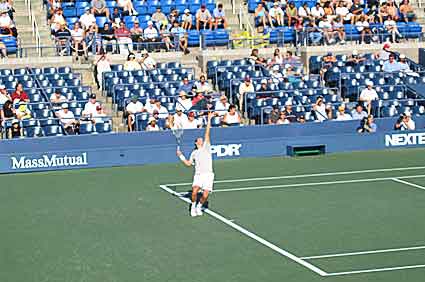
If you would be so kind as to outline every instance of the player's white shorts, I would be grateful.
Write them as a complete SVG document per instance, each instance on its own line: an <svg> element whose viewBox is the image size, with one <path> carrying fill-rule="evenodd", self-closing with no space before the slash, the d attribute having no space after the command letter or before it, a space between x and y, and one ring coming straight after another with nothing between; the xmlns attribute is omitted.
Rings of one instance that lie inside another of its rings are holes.
<svg viewBox="0 0 425 282"><path fill-rule="evenodd" d="M194 175L192 187L194 186L198 186L199 187L203 190L207 190L211 192L213 191L214 173L206 173L202 174L196 174Z"/></svg>

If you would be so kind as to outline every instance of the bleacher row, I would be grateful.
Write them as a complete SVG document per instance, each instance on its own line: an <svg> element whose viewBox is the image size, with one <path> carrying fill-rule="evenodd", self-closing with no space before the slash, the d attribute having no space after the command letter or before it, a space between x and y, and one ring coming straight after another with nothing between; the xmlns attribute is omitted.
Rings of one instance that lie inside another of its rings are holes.
<svg viewBox="0 0 425 282"><path fill-rule="evenodd" d="M50 101L50 96L57 90L68 99L69 110L73 112L76 118L80 118L85 104L89 99L91 92L91 87L81 85L81 74L73 72L70 67L49 67L45 68L32 68L0 69L0 84L5 85L9 94L13 92L18 83L22 83L24 90L29 96L28 108L31 112L32 118L20 121L20 124L24 131L25 137L36 137L66 135L66 132L54 114L60 105L53 105ZM99 133L112 132L111 119L106 117L104 124L92 125L89 123L82 123L80 129L80 134ZM12 120L7 120L4 124L5 130L11 126Z"/></svg>

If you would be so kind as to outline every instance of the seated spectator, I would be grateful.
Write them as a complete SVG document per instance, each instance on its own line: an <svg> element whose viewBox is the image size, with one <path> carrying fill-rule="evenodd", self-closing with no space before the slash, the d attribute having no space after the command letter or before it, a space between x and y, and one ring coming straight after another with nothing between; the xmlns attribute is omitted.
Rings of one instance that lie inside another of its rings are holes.
<svg viewBox="0 0 425 282"><path fill-rule="evenodd" d="M268 13L266 9L263 5L262 3L258 3L258 5L255 10L254 16L255 18L255 22L257 27L261 26L265 29L268 22L268 17L269 17Z"/></svg>
<svg viewBox="0 0 425 282"><path fill-rule="evenodd" d="M335 33L332 26L332 22L329 16L324 16L320 21L318 25L318 26L323 33L323 35L325 39L325 43L328 44L332 44L335 42L335 38L334 37Z"/></svg>
<svg viewBox="0 0 425 282"><path fill-rule="evenodd" d="M355 109L352 110L351 115L353 120L361 120L367 117L368 116L366 112L363 110L363 106L361 104L357 104L355 108Z"/></svg>
<svg viewBox="0 0 425 282"><path fill-rule="evenodd" d="M377 126L374 122L374 119L372 115L368 115L370 116L364 117L361 121L360 125L357 129L357 132L362 133L373 133L377 131Z"/></svg>
<svg viewBox="0 0 425 282"><path fill-rule="evenodd" d="M9 0L1 0L0 3L0 11L5 11L7 12L9 16L12 21L14 20L14 15L12 14L16 11L15 10L13 6L13 1ZM55 9L60 7L60 5L54 7Z"/></svg>
<svg viewBox="0 0 425 282"><path fill-rule="evenodd" d="M356 66L360 64L366 60L366 58L360 55L359 55L357 50L353 50L352 55L347 58L346 65L349 66Z"/></svg>
<svg viewBox="0 0 425 282"><path fill-rule="evenodd" d="M103 48L105 51L106 53L109 49L110 50L114 53L115 53L117 48L116 47L117 42L114 34L114 30L111 28L109 23L107 22L105 22L103 28L99 28L99 33L101 37L101 41Z"/></svg>
<svg viewBox="0 0 425 282"><path fill-rule="evenodd" d="M12 101L19 100L17 101L26 102L28 103L30 101L29 97L25 91L24 91L22 83L18 83L15 88L15 90L12 94L11 97Z"/></svg>
<svg viewBox="0 0 425 282"><path fill-rule="evenodd" d="M165 49L168 51L175 47L171 40L171 36L172 36L170 32L167 28L167 26L163 25L162 25L160 29L160 36L161 42L163 42L165 46Z"/></svg>
<svg viewBox="0 0 425 282"><path fill-rule="evenodd" d="M315 6L311 8L311 16L313 17L314 21L317 21L325 16L325 13L323 8L321 7L320 2L317 2Z"/></svg>
<svg viewBox="0 0 425 282"><path fill-rule="evenodd" d="M171 116L170 114L169 119L170 128L175 129L175 128L179 128L186 129L187 121L188 123L188 118L186 114L184 113L183 112L181 108L177 109L176 107L176 112L175 114Z"/></svg>
<svg viewBox="0 0 425 282"><path fill-rule="evenodd" d="M274 52L273 56L271 60L270 65L282 65L284 62L284 57L281 53L279 48L276 48Z"/></svg>
<svg viewBox="0 0 425 282"><path fill-rule="evenodd" d="M178 109L183 111L185 112L189 111L192 107L192 102L190 98L187 98L187 92L183 91L185 90L180 90L182 91L179 91L179 98L177 99L176 106L176 110Z"/></svg>
<svg viewBox="0 0 425 282"><path fill-rule="evenodd" d="M114 27L114 28L119 26L119 24L123 19L118 7L115 7L113 10L112 14L110 14L110 20L112 23L112 27Z"/></svg>
<svg viewBox="0 0 425 282"><path fill-rule="evenodd" d="M166 15L161 11L161 7L159 5L156 9L156 12L153 13L151 17L151 22L152 20L158 30L162 29L161 28L161 26L163 26L167 27L168 25L168 19Z"/></svg>
<svg viewBox="0 0 425 282"><path fill-rule="evenodd" d="M270 26L273 28L275 26L283 26L284 20L284 13L279 3L281 2L276 1L275 3L274 1L273 7L270 9L268 14Z"/></svg>
<svg viewBox="0 0 425 282"><path fill-rule="evenodd" d="M60 8L58 8L54 13L51 18L50 21L50 26L52 31L56 29L58 26L65 25L67 24L65 19L63 15L63 10ZM7 22L7 19L4 19L5 22ZM4 16L2 15L0 18L1 18ZM0 24L1 27L1 23ZM1 19L0 21L1 22Z"/></svg>
<svg viewBox="0 0 425 282"><path fill-rule="evenodd" d="M200 77L199 81L198 81L195 83L197 90L204 93L208 93L212 91L212 90L207 80L206 81L206 76L205 74L201 74Z"/></svg>
<svg viewBox="0 0 425 282"><path fill-rule="evenodd" d="M189 9L185 9L184 12L184 14L182 16L182 28L186 30L188 30L192 29L193 16L191 14Z"/></svg>
<svg viewBox="0 0 425 282"><path fill-rule="evenodd" d="M302 19L303 21L304 22L311 21L313 18L311 14L311 11L307 3L305 1L298 9L298 17Z"/></svg>
<svg viewBox="0 0 425 282"><path fill-rule="evenodd" d="M333 6L330 1L327 1L322 4L323 5L323 9L325 14L325 16L329 16L334 17L335 15L335 10Z"/></svg>
<svg viewBox="0 0 425 282"><path fill-rule="evenodd" d="M54 108L60 107L60 104L64 103L68 101L67 97L66 97L63 95L61 93L59 89L58 89L53 93L51 94L50 98L50 102L53 104Z"/></svg>
<svg viewBox="0 0 425 282"><path fill-rule="evenodd" d="M16 116L19 120L30 119L32 116L32 114L30 110L29 110L26 102L20 102L18 107L16 111Z"/></svg>
<svg viewBox="0 0 425 282"><path fill-rule="evenodd" d="M86 41L84 40L85 36L84 30L81 28L79 22L75 22L74 27L70 32L71 34L71 38L73 49L75 53L75 60L78 61L80 54L83 54L87 61L88 55L88 53Z"/></svg>
<svg viewBox="0 0 425 282"><path fill-rule="evenodd" d="M87 50L93 50L91 52L93 51L93 53L98 53L101 47L101 40L98 36L97 31L97 25L95 24L89 27L89 28L85 33L84 39L87 47ZM94 51L94 48L95 49L97 50Z"/></svg>
<svg viewBox="0 0 425 282"><path fill-rule="evenodd" d="M146 42L158 42L159 40L159 35L157 30L154 26L153 28L153 23L152 21L148 21L147 26L144 31L144 38ZM155 49L155 46L148 45L148 50L152 50Z"/></svg>
<svg viewBox="0 0 425 282"><path fill-rule="evenodd" d="M15 25L9 16L8 12L3 10L0 15L0 30L6 30L8 34L10 31L12 34L12 36L17 37L18 35L17 29L16 29Z"/></svg>
<svg viewBox="0 0 425 282"><path fill-rule="evenodd" d="M251 63L252 64L256 64L266 66L266 60L263 58L259 56L259 50L257 49L252 49L250 57L248 58Z"/></svg>
<svg viewBox="0 0 425 282"><path fill-rule="evenodd" d="M383 67L383 71L386 72L395 72L400 71L400 64L395 60L395 56L394 54L390 54L389 56L389 60L384 62Z"/></svg>
<svg viewBox="0 0 425 282"><path fill-rule="evenodd" d="M283 82L285 78L281 70L280 69L279 65L274 65L272 68L271 77L273 82L277 84L280 82Z"/></svg>
<svg viewBox="0 0 425 282"><path fill-rule="evenodd" d="M411 117L411 112L409 111L407 111L401 115L394 126L394 130L399 130L403 131L408 130L415 130L415 123Z"/></svg>
<svg viewBox="0 0 425 282"><path fill-rule="evenodd" d="M400 71L405 73L408 75L416 77L419 77L419 74L415 72L413 72L410 68L409 64L406 59L406 57L404 54L400 54L399 57L399 63L398 61Z"/></svg>
<svg viewBox="0 0 425 282"><path fill-rule="evenodd" d="M131 33L126 26L124 22L120 22L119 24L119 28L116 28L114 33L115 37L116 38L119 45L120 54L127 54L133 52L133 42L131 38Z"/></svg>
<svg viewBox="0 0 425 282"><path fill-rule="evenodd" d="M378 100L379 98L377 93L373 88L373 82L369 81L366 83L367 87L362 90L360 94L359 101L363 103L367 108L368 115L372 114L371 113L372 101Z"/></svg>
<svg viewBox="0 0 425 282"><path fill-rule="evenodd" d="M278 105L273 105L272 108L271 113L270 111L269 117L268 124L276 124L280 117L280 114L284 112L283 111L281 112Z"/></svg>
<svg viewBox="0 0 425 282"><path fill-rule="evenodd" d="M197 12L196 15L196 28L199 32L200 29L207 29L207 25L209 29L212 29L212 18L211 14L208 9L207 9L205 4L202 4L200 8Z"/></svg>
<svg viewBox="0 0 425 282"><path fill-rule="evenodd" d="M335 120L339 121L343 121L352 120L352 119L351 115L345 112L345 107L344 105L340 105L336 114L336 118Z"/></svg>
<svg viewBox="0 0 425 282"><path fill-rule="evenodd" d="M127 60L124 64L123 69L127 71L140 70L143 68L141 66L138 61L137 63L136 57L134 53L130 53L128 56Z"/></svg>
<svg viewBox="0 0 425 282"><path fill-rule="evenodd" d="M387 32L391 35L390 40L392 42L398 42L398 39L402 38L402 36L399 31L396 23L392 16L388 16L386 21L384 22L384 26Z"/></svg>
<svg viewBox="0 0 425 282"><path fill-rule="evenodd" d="M292 101L289 100L285 102L285 110L283 111L287 120L292 123L297 121L297 117L293 110L293 108Z"/></svg>
<svg viewBox="0 0 425 282"><path fill-rule="evenodd" d="M401 19L402 20L406 22L411 22L416 20L416 16L414 12L414 8L410 5L409 0L403 0L402 3L399 8Z"/></svg>
<svg viewBox="0 0 425 282"><path fill-rule="evenodd" d="M1 120L4 124L4 121L16 118L16 111L13 105L12 101L8 100L3 104L3 106L0 112L1 114Z"/></svg>
<svg viewBox="0 0 425 282"><path fill-rule="evenodd" d="M304 124L306 122L305 117L304 115L300 115L298 119L298 121L300 124Z"/></svg>
<svg viewBox="0 0 425 282"><path fill-rule="evenodd" d="M332 67L335 62L336 64L336 57L331 53L333 52L328 52L322 59L322 67L320 71L320 74L323 80L324 79L326 82L326 77L328 70Z"/></svg>
<svg viewBox="0 0 425 282"><path fill-rule="evenodd" d="M178 21L174 22L173 26L170 31L172 36L173 36L175 42L177 41L179 45L179 49L183 51L185 54L189 54L190 52L188 48L188 38L187 33L181 26L180 28Z"/></svg>
<svg viewBox="0 0 425 282"><path fill-rule="evenodd" d="M110 17L110 13L105 1L106 0L92 0L91 3L91 7L93 8L93 12L96 17L100 16L104 16L108 18Z"/></svg>
<svg viewBox="0 0 425 282"><path fill-rule="evenodd" d="M207 110L207 104L208 104L207 100L203 94L205 93L197 89L196 92L195 96L192 99L192 106L191 110L196 110L198 111Z"/></svg>
<svg viewBox="0 0 425 282"><path fill-rule="evenodd" d="M122 8L125 14L132 15L138 15L137 11L135 10L131 0L118 0L117 3L118 7Z"/></svg>
<svg viewBox="0 0 425 282"><path fill-rule="evenodd" d="M96 110L97 106L100 106L100 104L96 99L96 94L91 94L89 98L89 101L86 103L82 112L83 117L88 118L91 120L92 116L96 113Z"/></svg>
<svg viewBox="0 0 425 282"><path fill-rule="evenodd" d="M255 90L250 78L250 77L246 76L244 80L244 83L241 83L239 86L238 94L239 108L240 111L245 112L244 104L245 102L245 94L247 93L251 93L255 92Z"/></svg>
<svg viewBox="0 0 425 282"><path fill-rule="evenodd" d="M269 85L267 79L262 79L260 83L260 87L258 88L256 92L260 92L261 93L257 93L261 96L269 96L269 93L266 93L272 91L272 90Z"/></svg>
<svg viewBox="0 0 425 282"><path fill-rule="evenodd" d="M99 53L100 57L99 58L95 63L95 67L94 72L95 80L99 90L106 90L104 89L103 88L103 73L112 71L111 70L111 63L109 58L107 58L107 54L104 51L104 49L101 49Z"/></svg>
<svg viewBox="0 0 425 282"><path fill-rule="evenodd" d="M378 16L379 20L381 24L388 19L389 15L388 11L388 7L386 2L385 2L383 3L382 3L379 9Z"/></svg>
<svg viewBox="0 0 425 282"><path fill-rule="evenodd" d="M4 85L0 85L0 109L6 102L7 101L12 101L11 97L10 96L7 91L6 87Z"/></svg>
<svg viewBox="0 0 425 282"><path fill-rule="evenodd" d="M238 111L237 110L235 105L230 105L228 111L224 116L222 121L224 126L236 126L241 124L241 117Z"/></svg>
<svg viewBox="0 0 425 282"><path fill-rule="evenodd" d="M222 24L223 28L227 28L228 25L227 20L225 14L225 12L223 8L223 4L221 3L220 2L214 10L213 9L214 23L215 29L217 29L220 24L221 26Z"/></svg>
<svg viewBox="0 0 425 282"><path fill-rule="evenodd" d="M152 108L148 109L148 112L153 115L156 112L158 114L158 118L162 119L166 119L167 118L169 114L167 109L163 106L162 105L160 100L159 99L155 99L154 104Z"/></svg>
<svg viewBox="0 0 425 282"><path fill-rule="evenodd" d="M317 26L314 21L310 21L306 28L306 32L308 33L308 38L312 45L319 45L321 42L323 37L322 32Z"/></svg>
<svg viewBox="0 0 425 282"><path fill-rule="evenodd" d="M279 113L279 116L275 123L275 124L279 125L286 124L290 124L290 121L287 119L284 111L283 111Z"/></svg>
<svg viewBox="0 0 425 282"><path fill-rule="evenodd" d="M157 120L153 117L149 117L148 122L148 124L145 130L148 131L160 131L160 129L158 125L157 124Z"/></svg>
<svg viewBox="0 0 425 282"><path fill-rule="evenodd" d="M393 0L388 0L387 3L387 9L389 17L396 22L398 21L398 9L394 3Z"/></svg>
<svg viewBox="0 0 425 282"><path fill-rule="evenodd" d="M346 34L345 31L345 27L343 23L343 19L341 17L337 17L332 23L332 28L334 33L334 37L338 37L339 41L341 44L345 44L345 38Z"/></svg>
<svg viewBox="0 0 425 282"><path fill-rule="evenodd" d="M107 116L105 112L104 111L103 107L100 105L96 107L96 113L93 114L92 119L92 123L96 124L101 123L105 123L105 119Z"/></svg>
<svg viewBox="0 0 425 282"><path fill-rule="evenodd" d="M391 45L387 42L383 44L383 46L382 50L374 54L374 58L380 60L384 60L384 61L389 59L390 54L394 54L394 52L390 51Z"/></svg>
<svg viewBox="0 0 425 282"><path fill-rule="evenodd" d="M312 109L313 109L312 112L314 114L315 118L316 121L321 122L322 122L329 119L328 111L327 111L325 103L323 101L323 97L321 96L320 95L317 99L315 104L313 104Z"/></svg>
<svg viewBox="0 0 425 282"><path fill-rule="evenodd" d="M227 97L224 95L220 96L220 97L218 101L217 100L214 107L215 113L218 116L224 116L228 110L230 106L230 104L228 101Z"/></svg>
<svg viewBox="0 0 425 282"><path fill-rule="evenodd" d="M373 34L368 20L367 19L365 15L360 15L359 19L358 20L355 25L356 25L356 28L359 32L361 37L360 40L360 44L361 44L365 43L363 42L370 43L370 39L371 39ZM365 42L365 38L367 39Z"/></svg>
<svg viewBox="0 0 425 282"><path fill-rule="evenodd" d="M62 109L56 112L55 114L58 119L59 117L59 120L64 129L67 134L72 135L76 133L79 126L79 122L76 120L73 112L69 110L69 106L67 103L63 103L61 106Z"/></svg>
<svg viewBox="0 0 425 282"><path fill-rule="evenodd" d="M127 121L128 131L130 132L135 130L135 115L138 113L145 112L144 107L142 103L138 100L139 96L135 95L131 97L131 102L127 104L126 109L125 116L127 117Z"/></svg>
<svg viewBox="0 0 425 282"><path fill-rule="evenodd" d="M142 56L140 60L140 63L142 67L142 69L149 70L155 69L157 64L156 62L149 54L146 50L142 50L141 53Z"/></svg>
<svg viewBox="0 0 425 282"><path fill-rule="evenodd" d="M70 30L66 27L66 24L63 24L59 25L58 23L59 27L56 31L52 33L55 39L55 43L57 52L60 55L65 55L65 52L67 52L68 43L70 42L71 34Z"/></svg>
<svg viewBox="0 0 425 282"><path fill-rule="evenodd" d="M195 113L193 112L189 112L188 116L188 120L186 124L185 125L184 129L192 129L201 128L202 126L202 122L200 122L197 118L196 120Z"/></svg>
<svg viewBox="0 0 425 282"><path fill-rule="evenodd" d="M285 12L287 18L288 24L288 26L292 26L298 19L298 12L296 7L295 6L294 2L291 1L287 6Z"/></svg>
<svg viewBox="0 0 425 282"><path fill-rule="evenodd" d="M7 51L7 47L5 43L4 44L4 40L5 36L4 35L0 35L0 58L5 59L9 58L8 57ZM12 36L11 34L8 36Z"/></svg>
<svg viewBox="0 0 425 282"><path fill-rule="evenodd" d="M178 21L179 17L179 10L174 7L173 7L167 18L168 18L168 21L169 25L173 26L174 22Z"/></svg>
<svg viewBox="0 0 425 282"><path fill-rule="evenodd" d="M80 17L79 21L84 31L87 31L91 26L96 25L96 19L94 13L94 9L88 8L84 11L86 12Z"/></svg>
<svg viewBox="0 0 425 282"><path fill-rule="evenodd" d="M184 91L186 93L187 93L191 92L193 84L190 82L188 76L184 76L182 80L181 84L177 90L178 93L181 93L179 92Z"/></svg>
<svg viewBox="0 0 425 282"><path fill-rule="evenodd" d="M12 126L7 129L7 138L9 139L20 138L24 138L23 128L22 128L18 119L13 119L12 122Z"/></svg>
<svg viewBox="0 0 425 282"><path fill-rule="evenodd" d="M133 27L130 30L132 42L136 44L136 50L141 50L142 46L142 44L140 44L144 41L143 34L143 29L141 28L138 20L137 19L134 23Z"/></svg>
<svg viewBox="0 0 425 282"><path fill-rule="evenodd" d="M364 10L362 4L360 0L354 0L353 4L350 9L351 19L351 24L355 24L360 18L363 14L364 16Z"/></svg>

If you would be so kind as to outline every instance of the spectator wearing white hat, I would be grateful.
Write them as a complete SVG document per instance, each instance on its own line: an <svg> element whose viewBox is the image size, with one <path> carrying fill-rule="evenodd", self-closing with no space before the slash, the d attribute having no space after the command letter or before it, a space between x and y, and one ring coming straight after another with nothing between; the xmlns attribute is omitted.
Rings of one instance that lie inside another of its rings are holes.
<svg viewBox="0 0 425 282"><path fill-rule="evenodd" d="M297 121L297 116L294 112L293 109L293 105L291 100L287 100L285 103L285 111L284 109L285 116L288 121L292 123Z"/></svg>
<svg viewBox="0 0 425 282"><path fill-rule="evenodd" d="M149 54L146 50L142 50L141 53L140 65L142 66L142 69L149 70L155 69L157 64L156 62Z"/></svg>
<svg viewBox="0 0 425 282"><path fill-rule="evenodd" d="M124 64L123 69L127 71L139 70L143 68L141 66L138 61L137 63L136 57L134 53L130 53L127 58L127 60Z"/></svg>
<svg viewBox="0 0 425 282"><path fill-rule="evenodd" d="M271 76L274 83L278 83L283 81L284 80L284 76L280 70L280 66L279 65L275 65L272 67L272 71Z"/></svg>
<svg viewBox="0 0 425 282"><path fill-rule="evenodd" d="M176 111L177 109L182 111L185 112L189 111L192 106L192 102L190 98L187 97L187 93L183 90L179 92L179 97L177 100L176 107Z"/></svg>
<svg viewBox="0 0 425 282"><path fill-rule="evenodd" d="M260 87L255 91L258 92L268 92L272 90L269 85L267 79L266 80L265 78L260 81ZM263 96L266 95L267 97L268 93L261 93L259 94ZM258 88L258 85L257 86Z"/></svg>
<svg viewBox="0 0 425 282"><path fill-rule="evenodd" d="M415 127L416 129L415 123L411 117L411 112L408 110L406 110L400 117L397 121L394 127L395 130L403 130L401 131L408 130L415 130Z"/></svg>
<svg viewBox="0 0 425 282"><path fill-rule="evenodd" d="M10 96L7 92L7 90L5 86L6 85L0 85L0 106L1 106L7 101L12 101Z"/></svg>
<svg viewBox="0 0 425 282"><path fill-rule="evenodd" d="M407 57L403 54L400 54L399 59L399 63L398 61L400 71L404 72L408 75L416 77L419 77L419 74L411 70L406 58Z"/></svg>
<svg viewBox="0 0 425 282"><path fill-rule="evenodd" d="M230 103L229 103L227 98L226 95L221 95L218 101L216 101L214 108L216 112L214 113L218 116L224 116L228 110L230 106Z"/></svg>
<svg viewBox="0 0 425 282"><path fill-rule="evenodd" d="M345 112L345 105L340 105L336 114L336 120L339 121L343 121L352 120L352 119L351 115Z"/></svg>
<svg viewBox="0 0 425 282"><path fill-rule="evenodd" d="M268 14L269 18L269 22L271 26L271 27L278 26L283 26L284 20L284 13L281 7L280 6L280 2L276 1L277 2L274 2L272 9L271 7Z"/></svg>
<svg viewBox="0 0 425 282"><path fill-rule="evenodd" d="M18 138L23 138L24 136L23 130L18 119L13 119L12 121L12 125L7 131L8 134L7 135L9 139Z"/></svg>
<svg viewBox="0 0 425 282"><path fill-rule="evenodd" d="M145 130L148 131L160 131L160 129L158 125L157 126L157 121L154 117L150 117L148 120L148 124Z"/></svg>
<svg viewBox="0 0 425 282"><path fill-rule="evenodd" d="M352 53L352 55L347 59L346 64L346 65L351 66L356 66L365 61L366 59L365 57L359 54L357 50L353 50Z"/></svg>
<svg viewBox="0 0 425 282"><path fill-rule="evenodd" d="M246 93L251 93L255 92L255 90L250 78L249 76L245 77L244 82L239 85L238 97L239 103L239 110L243 112L246 110L243 107L245 96Z"/></svg>
<svg viewBox="0 0 425 282"><path fill-rule="evenodd" d="M363 102L367 108L368 114L369 116L371 113L371 111L372 101L377 100L379 99L378 95L375 89L373 89L373 82L371 81L367 81L366 83L367 87L362 90L360 94L359 101Z"/></svg>
<svg viewBox="0 0 425 282"><path fill-rule="evenodd" d="M76 122L74 114L73 112L69 110L69 106L67 103L63 103L60 108L63 108L55 113L61 124L64 128L67 133L70 134L74 134L75 132L75 127L77 124L77 120Z"/></svg>
<svg viewBox="0 0 425 282"><path fill-rule="evenodd" d="M152 21L148 21L147 24L147 26L144 31L144 37L146 42L157 42L159 37L158 30L153 26L153 22Z"/></svg>
<svg viewBox="0 0 425 282"><path fill-rule="evenodd" d="M193 20L193 16L191 14L189 9L185 9L184 12L184 14L182 16L182 28L186 30L190 30L192 27Z"/></svg>

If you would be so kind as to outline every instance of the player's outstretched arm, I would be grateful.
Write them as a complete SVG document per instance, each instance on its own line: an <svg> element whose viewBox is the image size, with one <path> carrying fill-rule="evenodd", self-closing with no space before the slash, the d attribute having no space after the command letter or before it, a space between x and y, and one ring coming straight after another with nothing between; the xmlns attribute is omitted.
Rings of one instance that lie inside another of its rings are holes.
<svg viewBox="0 0 425 282"><path fill-rule="evenodd" d="M177 150L177 155L179 158L183 163L185 165L189 167L192 166L192 162L186 159L182 152L179 150Z"/></svg>
<svg viewBox="0 0 425 282"><path fill-rule="evenodd" d="M204 141L205 142L209 144L211 143L210 140L210 136L211 122L212 118L214 115L214 113L212 112L208 112L207 123L205 134Z"/></svg>

